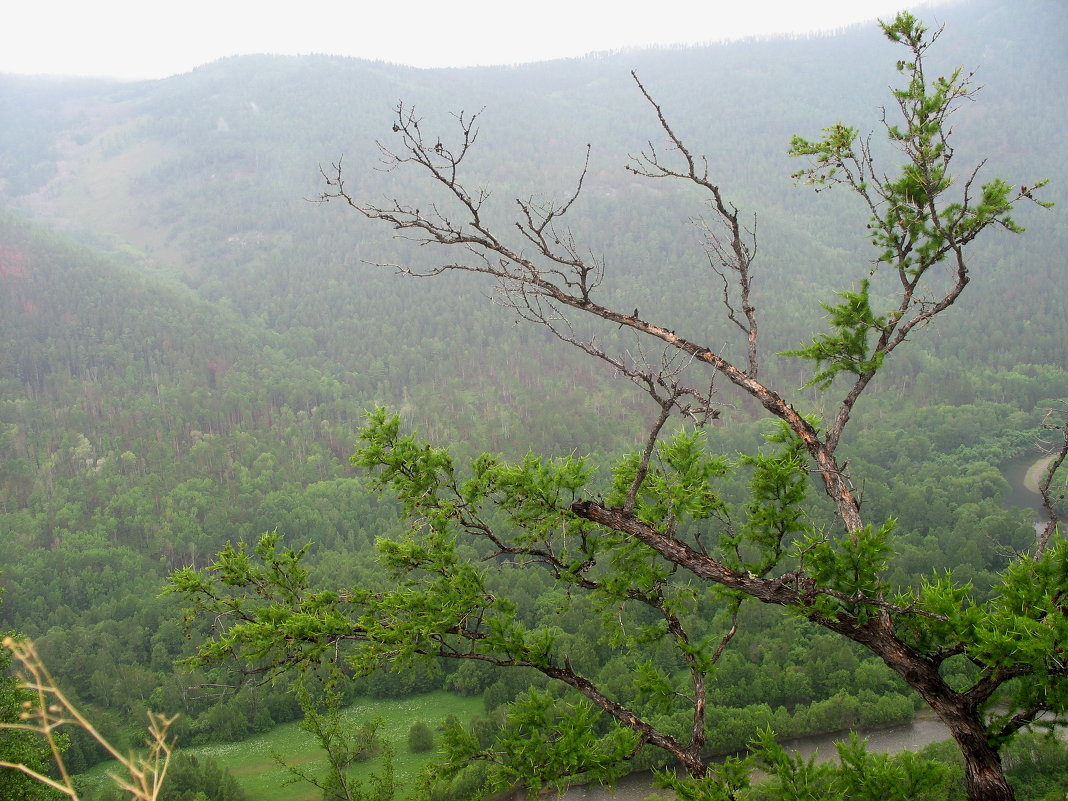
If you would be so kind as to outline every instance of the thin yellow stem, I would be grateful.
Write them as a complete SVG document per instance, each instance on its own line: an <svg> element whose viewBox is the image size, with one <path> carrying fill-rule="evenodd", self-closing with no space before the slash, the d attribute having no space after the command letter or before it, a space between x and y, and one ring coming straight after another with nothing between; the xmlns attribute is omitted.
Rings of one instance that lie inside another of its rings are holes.
<svg viewBox="0 0 1068 801"><path fill-rule="evenodd" d="M41 734L48 744L60 775L60 781L44 775L25 765L0 761L0 766L17 770L45 785L61 792L74 801L79 800L62 757L62 752L54 732L62 725L78 726L88 733L127 770L130 779L122 779L114 775L110 778L136 801L155 801L160 793L173 749L167 739L167 732L174 719L149 712L149 750L147 756L123 755L66 699L45 667L32 643L27 640L18 641L7 636L1 644L10 651L30 678L20 677L20 686L36 695L36 707L32 701L25 702L21 720L34 722L0 723L0 729L32 731Z"/></svg>

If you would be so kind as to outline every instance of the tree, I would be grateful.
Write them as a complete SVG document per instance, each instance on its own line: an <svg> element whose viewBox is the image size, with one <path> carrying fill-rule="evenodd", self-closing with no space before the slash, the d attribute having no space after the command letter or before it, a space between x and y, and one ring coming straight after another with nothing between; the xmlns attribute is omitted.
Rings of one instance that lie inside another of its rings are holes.
<svg viewBox="0 0 1068 801"><path fill-rule="evenodd" d="M413 109L400 104L393 127L401 145L381 148L388 167L420 170L439 194L430 203L360 202L350 193L340 161L327 173L324 200L340 199L364 216L444 254L429 270L399 267L414 276L463 271L489 276L509 309L630 378L659 409L640 450L621 459L604 488L584 460L529 457L515 465L485 454L462 471L447 452L401 431L400 419L381 409L371 415L352 460L398 498L413 527L402 541L379 541L381 559L394 571L395 585L383 590L311 591L299 552L267 534L254 551L228 547L206 571L180 570L171 581L198 609L231 621L199 654L204 661L237 656L261 671L332 656L342 644L359 672L426 659L466 660L533 669L580 695L578 702L533 691L516 704L498 747L453 737L453 757L493 759L512 778L538 783L577 776L608 778L646 745L667 751L696 782L710 774L705 755L707 678L736 633L741 605L752 600L778 607L868 649L908 683L947 725L964 758L966 790L970 799L1013 799L998 751L1020 729L1066 711L1068 544L1054 522L1031 548L1009 564L991 598L980 598L949 574L897 591L886 582L895 520L867 521L839 446L859 400L896 350L956 302L972 278L968 247L989 229L1023 232L1009 214L1023 200L1050 206L1035 195L1045 182L1015 187L997 178L979 184L980 164L956 180L949 117L977 91L963 70L931 80L923 59L938 37L904 12L881 27L909 55L896 64L902 80L882 127L901 164L889 172L878 166L871 137L839 123L818 139L794 138L789 151L806 162L795 178L820 190L835 187L852 193L869 215L867 234L877 254L852 286L824 305L831 330L780 356L813 363L811 381L831 414L822 422L762 378L761 317L752 292L757 240L636 74L635 83L657 117L666 148L651 144L627 166L636 177L681 182L704 193L710 209L705 254L745 356L738 362L624 306L603 303L604 263L587 255L565 223L580 197L586 170L564 201L517 200L518 221L500 226L486 205L488 190L467 188L460 172L478 137L478 115L460 114L455 142L430 134ZM481 560L546 570L567 593L586 594L601 613L606 642L635 654L631 694L612 694L570 663L554 626L525 624ZM708 453L701 427L718 417L714 380L726 381L778 423L767 448L732 463ZM615 327L631 329L641 342L637 359L611 353L600 344ZM748 475L749 500L729 505L717 486L733 470ZM833 506L833 522L822 522L819 499L810 494L813 473ZM677 671L641 656L673 646ZM659 361L649 358L649 342L663 349ZM673 416L693 424L671 433Z"/></svg>
<svg viewBox="0 0 1068 801"><path fill-rule="evenodd" d="M377 718L354 727L345 724L341 716L340 696L329 691L324 699L317 700L302 686L297 692L305 715L300 725L302 730L314 736L319 746L323 750L326 767L325 775L286 762L282 755L273 752L273 758L289 772L286 784L306 782L321 790L323 801L391 801L396 793L391 750L388 744L382 744L379 731L383 721ZM350 776L353 765L383 751L382 769L371 775L366 785Z"/></svg>
<svg viewBox="0 0 1068 801"><path fill-rule="evenodd" d="M425 753L433 750L434 746L434 740L433 733L428 725L422 721L418 721L413 723L408 732L407 738L408 748L411 753Z"/></svg>

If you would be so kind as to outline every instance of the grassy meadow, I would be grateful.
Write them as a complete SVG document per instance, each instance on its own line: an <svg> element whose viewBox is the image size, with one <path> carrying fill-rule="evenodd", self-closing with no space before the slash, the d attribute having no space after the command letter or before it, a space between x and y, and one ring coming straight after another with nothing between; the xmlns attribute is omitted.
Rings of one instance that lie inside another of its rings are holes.
<svg viewBox="0 0 1068 801"><path fill-rule="evenodd" d="M315 801L322 796L317 788L303 781L285 785L290 775L272 756L279 753L288 764L306 767L324 755L311 735L301 730L297 721L278 726L269 732L238 742L179 748L183 753L211 758L232 774L253 801ZM394 768L399 787L398 797L403 797L422 769L435 753L411 754L407 746L407 735L412 723L424 721L437 736L439 725L451 714L464 721L483 711L481 696L463 697L441 691L401 699L364 699L345 709L342 716L356 725L380 716L383 722L380 731L383 742L389 744L394 754ZM115 763L108 762L95 767L83 776L90 784L106 781L107 775L115 770ZM354 774L360 779L375 770L377 762L372 760L358 766Z"/></svg>

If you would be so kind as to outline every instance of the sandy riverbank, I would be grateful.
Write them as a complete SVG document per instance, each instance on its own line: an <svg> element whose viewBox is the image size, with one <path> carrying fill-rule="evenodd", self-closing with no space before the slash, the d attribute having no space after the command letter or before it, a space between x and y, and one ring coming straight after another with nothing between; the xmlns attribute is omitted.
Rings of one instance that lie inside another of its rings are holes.
<svg viewBox="0 0 1068 801"><path fill-rule="evenodd" d="M1039 494L1039 486L1044 477L1047 468L1053 459L1052 455L1039 459L1029 467L1024 477L1023 482L1026 489L1035 494Z"/></svg>

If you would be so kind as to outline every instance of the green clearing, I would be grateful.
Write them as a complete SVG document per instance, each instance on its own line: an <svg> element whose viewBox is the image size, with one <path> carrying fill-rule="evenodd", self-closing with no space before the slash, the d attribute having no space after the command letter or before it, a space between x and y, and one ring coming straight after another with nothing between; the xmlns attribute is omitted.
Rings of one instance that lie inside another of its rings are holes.
<svg viewBox="0 0 1068 801"><path fill-rule="evenodd" d="M211 758L231 773L250 797L256 801L313 801L321 797L320 791L306 782L284 784L290 774L274 760L272 753L280 754L289 764L305 766L323 756L312 736L300 729L297 721L278 726L269 732L243 741L182 748L182 753ZM402 699L362 699L344 710L343 718L356 724L378 717L382 718L382 738L393 750L399 798L403 796L435 753L413 754L407 750L407 733L412 724L421 720L427 723L437 736L439 725L451 714L464 721L483 711L482 696L462 697L443 690ZM94 787L116 769L113 761L96 766L81 777ZM353 775L362 779L376 768L377 760L372 760L359 766Z"/></svg>

